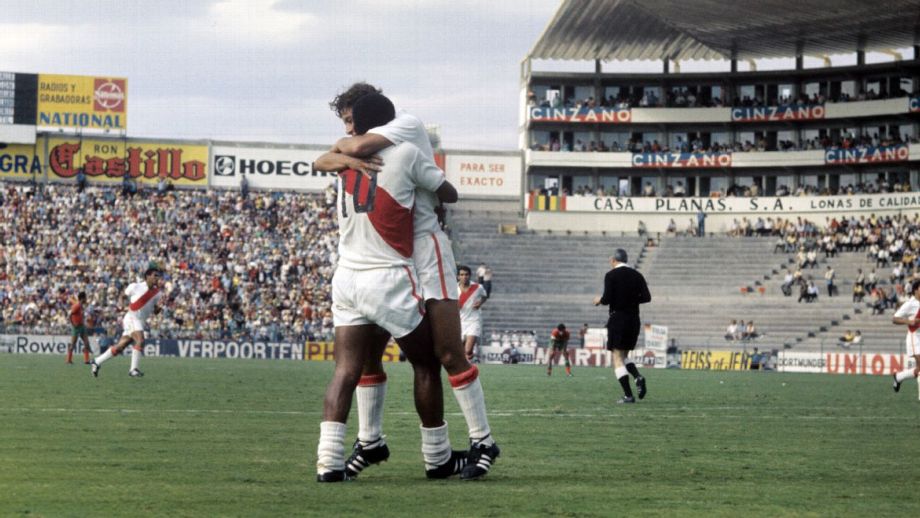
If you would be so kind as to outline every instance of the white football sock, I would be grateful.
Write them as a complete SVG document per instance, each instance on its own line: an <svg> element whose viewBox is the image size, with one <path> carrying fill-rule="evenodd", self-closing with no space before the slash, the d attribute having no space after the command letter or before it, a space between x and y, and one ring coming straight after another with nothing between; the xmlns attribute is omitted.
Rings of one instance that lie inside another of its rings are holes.
<svg viewBox="0 0 920 518"><path fill-rule="evenodd" d="M140 360L141 352L140 348L134 347L131 352L131 365L130 370L132 371L138 369Z"/></svg>
<svg viewBox="0 0 920 518"><path fill-rule="evenodd" d="M321 433L317 453L317 473L322 474L331 471L341 471L345 469L345 453L344 440L346 432L346 424L337 422L329 422L325 421L321 423Z"/></svg>
<svg viewBox="0 0 920 518"><path fill-rule="evenodd" d="M100 366L101 364L114 356L112 352L112 348L110 347L102 354L95 359L95 363Z"/></svg>
<svg viewBox="0 0 920 518"><path fill-rule="evenodd" d="M448 433L448 426L446 422L441 427L431 428L427 428L420 426L422 438L422 451L426 469L433 469L449 461L451 454L451 448Z"/></svg>
<svg viewBox="0 0 920 518"><path fill-rule="evenodd" d="M356 390L358 417L358 439L363 444L373 443L382 438L382 428L383 410L387 386L385 375L383 381L371 384L359 384Z"/></svg>
<svg viewBox="0 0 920 518"><path fill-rule="evenodd" d="M480 441L488 447L495 441L491 438L483 390L478 375L472 381L460 386L453 386L453 391L466 420L469 430L469 437L476 441Z"/></svg>
<svg viewBox="0 0 920 518"><path fill-rule="evenodd" d="M895 377L899 383L914 377L914 369L910 368L910 369L903 370L896 373Z"/></svg>

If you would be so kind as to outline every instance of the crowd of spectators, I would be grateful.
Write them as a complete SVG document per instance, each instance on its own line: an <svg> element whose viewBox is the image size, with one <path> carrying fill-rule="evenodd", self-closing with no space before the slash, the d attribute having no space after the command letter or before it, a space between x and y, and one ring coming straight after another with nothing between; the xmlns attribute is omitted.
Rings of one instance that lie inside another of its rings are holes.
<svg viewBox="0 0 920 518"><path fill-rule="evenodd" d="M909 183L889 182L884 175L880 175L875 182L869 181L852 184L842 185L837 188L819 187L811 185L800 185L793 189L784 184L778 185L772 196L780 197L795 196L829 196L907 192L911 192L911 187ZM688 196L683 180L679 180L674 183L667 183L662 191L657 189L648 181L636 196L645 197L684 197ZM578 186L571 192L566 188L561 188L561 194L566 196L595 196L599 197L620 195L618 187L614 185L603 187L593 188L587 185ZM718 197L757 197L765 195L760 186L756 184L744 185L732 184L727 188L717 192ZM558 190L552 193L548 190L540 189L533 194L560 194Z"/></svg>
<svg viewBox="0 0 920 518"><path fill-rule="evenodd" d="M621 89L617 95L600 96L597 100L593 95L583 99L573 98L564 99L559 95L539 100L533 91L528 92L528 108L573 108L577 110L584 108L608 108L623 109L653 107L688 108L711 107L722 107L727 105L719 95L711 95L710 90L687 87L674 87L664 91L663 99L654 89L646 88L639 90ZM827 103L846 103L904 97L911 95L919 95L920 90L912 94L900 88L892 92L876 92L874 88L869 89L854 96L844 92L829 97L817 92L810 95L805 94L794 97L790 96L780 96L767 99L760 95L737 95L730 104L732 107L809 106L823 105Z"/></svg>
<svg viewBox="0 0 920 518"><path fill-rule="evenodd" d="M752 319L746 323L742 320L732 319L729 325L727 326L724 338L729 341L746 341L755 339L761 337L761 333L757 329Z"/></svg>
<svg viewBox="0 0 920 518"><path fill-rule="evenodd" d="M911 216L903 215L828 217L822 227L800 217L796 222L776 220L767 234L778 236L774 251L794 254L794 269L787 269L781 287L784 294L790 297L795 286L805 286L818 297L812 276L803 273L808 269L817 268L820 257L831 258L842 252L865 253L867 264L865 270L859 267L852 281L852 300L854 304L866 304L873 314L884 314L886 310L896 308L909 297L909 282L920 277L920 214ZM836 287L836 274L830 265L824 274L829 296ZM735 235L750 235L760 232L742 230ZM740 227L747 228L747 220ZM807 298L800 293L800 301Z"/></svg>
<svg viewBox="0 0 920 518"><path fill-rule="evenodd" d="M627 152L637 154L648 153L725 153L827 150L863 147L885 147L911 143L920 143L920 139L906 135L879 135L878 133L857 135L850 132L836 137L826 135L805 139L799 144L790 140L777 140L775 145L771 144L764 138L731 142L711 142L707 144L699 137L684 141L679 135L672 146L654 139L646 142L638 138L633 138L621 145L618 141L614 140L608 145L602 140L585 142L577 138L574 143L562 142L553 136L548 142L532 144L531 149L537 151L590 152Z"/></svg>
<svg viewBox="0 0 920 518"><path fill-rule="evenodd" d="M149 261L154 260L165 269L164 311L150 321L151 337L265 340L331 339L330 280L336 258L337 234L333 193L315 194L253 192L244 200L238 192L146 189L125 190L121 188L0 183L0 282L0 329L39 333L69 333L67 299L82 290L88 294L87 327L111 335L119 332L125 308L121 290L140 278Z"/></svg>

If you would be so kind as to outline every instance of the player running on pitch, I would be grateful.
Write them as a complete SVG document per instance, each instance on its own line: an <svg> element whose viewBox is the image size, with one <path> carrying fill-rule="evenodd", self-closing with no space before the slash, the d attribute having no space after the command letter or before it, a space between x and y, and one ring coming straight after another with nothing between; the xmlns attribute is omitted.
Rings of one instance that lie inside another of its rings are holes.
<svg viewBox="0 0 920 518"><path fill-rule="evenodd" d="M914 358L915 366L901 371L893 375L893 388L896 393L900 390L901 383L910 378L917 378L920 373L920 337L917 332L920 328L920 280L916 280L911 283L911 297L895 313L892 319L893 324L909 326L905 341L906 347L906 354ZM920 383L917 388L920 390Z"/></svg>
<svg viewBox="0 0 920 518"><path fill-rule="evenodd" d="M129 284L123 293L129 298L129 309L123 318L123 335L117 343L91 362L91 370L94 377L98 377L101 365L106 361L122 352L129 344L133 344L133 350L129 375L133 377L142 377L143 373L138 368L145 337L146 321L152 313L159 313L159 308L155 305L162 297L163 293L160 286L161 280L161 271L157 265L151 264L145 272L143 281Z"/></svg>

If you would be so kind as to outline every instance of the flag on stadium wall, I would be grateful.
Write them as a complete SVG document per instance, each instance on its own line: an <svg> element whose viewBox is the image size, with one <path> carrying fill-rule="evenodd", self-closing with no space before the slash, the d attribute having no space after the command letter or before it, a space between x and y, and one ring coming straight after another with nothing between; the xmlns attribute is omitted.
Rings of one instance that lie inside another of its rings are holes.
<svg viewBox="0 0 920 518"><path fill-rule="evenodd" d="M554 196L530 194L528 198L528 209L538 211L566 211L566 196Z"/></svg>

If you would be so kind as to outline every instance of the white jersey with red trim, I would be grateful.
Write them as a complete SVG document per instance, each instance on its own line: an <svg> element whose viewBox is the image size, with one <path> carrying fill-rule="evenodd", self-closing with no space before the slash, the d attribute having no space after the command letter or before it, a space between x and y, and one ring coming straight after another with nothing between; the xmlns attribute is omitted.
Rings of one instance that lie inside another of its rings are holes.
<svg viewBox="0 0 920 518"><path fill-rule="evenodd" d="M894 315L895 318L915 318L920 319L920 301L914 297L912 295L910 299L898 308ZM920 354L920 343L917 331L920 330L920 325L915 326L908 326L908 330L905 343L908 355L913 355Z"/></svg>
<svg viewBox="0 0 920 518"><path fill-rule="evenodd" d="M154 309L155 305L162 297L163 293L159 288L149 289L146 282L136 282L128 285L123 293L129 298L129 309L127 314L132 316L144 324Z"/></svg>
<svg viewBox="0 0 920 518"><path fill-rule="evenodd" d="M485 289L480 285L472 282L465 292L462 287L459 287L460 292L458 302L462 326L470 323L481 323L481 310L473 307L477 302L487 300L487 295Z"/></svg>
<svg viewBox="0 0 920 518"><path fill-rule="evenodd" d="M412 143L407 142L383 149L379 153L384 163L382 170L369 178L350 169L339 173L337 207L340 234L339 247L339 264L354 270L410 265L414 247L413 218L413 208L416 202L416 189L437 190L445 180L443 172Z"/></svg>
<svg viewBox="0 0 920 518"><path fill-rule="evenodd" d="M395 145L407 142L414 144L430 161L434 163L434 155L428 134L422 122L414 116L401 110L394 119L385 125L371 129L367 133L373 133L384 137ZM435 210L440 203L434 190L419 189L416 196L414 222L414 234L416 238L427 236L441 230Z"/></svg>

